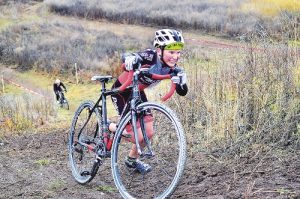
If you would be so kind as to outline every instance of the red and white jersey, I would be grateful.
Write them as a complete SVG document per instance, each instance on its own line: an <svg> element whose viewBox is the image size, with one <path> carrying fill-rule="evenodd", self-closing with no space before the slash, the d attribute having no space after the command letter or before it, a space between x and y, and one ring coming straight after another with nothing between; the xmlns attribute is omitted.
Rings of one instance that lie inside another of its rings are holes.
<svg viewBox="0 0 300 199"><path fill-rule="evenodd" d="M151 49L147 49L144 51L136 53L142 58L141 64L143 69L147 68L149 73L152 74L164 75L169 74L171 73L173 69L172 69L168 66L160 61L160 59L158 56L156 51ZM145 88L149 86L153 86L160 82L162 80L155 80L149 77L144 75L141 73L139 77L139 83L143 85L142 89L143 88ZM122 73L118 79L122 83L126 81L128 73L127 71L126 71ZM125 61L125 57L133 54L125 54L121 57L123 62Z"/></svg>

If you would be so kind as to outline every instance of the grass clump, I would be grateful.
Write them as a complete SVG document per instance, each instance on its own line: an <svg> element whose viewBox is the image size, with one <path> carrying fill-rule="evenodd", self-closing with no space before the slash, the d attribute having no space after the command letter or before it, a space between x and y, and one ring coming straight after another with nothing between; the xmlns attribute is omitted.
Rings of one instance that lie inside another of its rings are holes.
<svg viewBox="0 0 300 199"><path fill-rule="evenodd" d="M66 183L64 180L62 180L58 179L54 181L49 184L49 189L53 191L58 190L59 190L65 187Z"/></svg>
<svg viewBox="0 0 300 199"><path fill-rule="evenodd" d="M40 166L45 166L50 164L50 160L48 159L41 159L34 162Z"/></svg>
<svg viewBox="0 0 300 199"><path fill-rule="evenodd" d="M98 186L97 189L97 191L105 192L108 193L117 192L117 189L113 187L109 186Z"/></svg>
<svg viewBox="0 0 300 199"><path fill-rule="evenodd" d="M20 132L45 124L45 122L50 120L56 110L53 107L53 103L46 99L40 98L36 98L36 96L32 96L26 93L19 96L11 95L6 95L0 96L0 118L2 130L4 132Z"/></svg>

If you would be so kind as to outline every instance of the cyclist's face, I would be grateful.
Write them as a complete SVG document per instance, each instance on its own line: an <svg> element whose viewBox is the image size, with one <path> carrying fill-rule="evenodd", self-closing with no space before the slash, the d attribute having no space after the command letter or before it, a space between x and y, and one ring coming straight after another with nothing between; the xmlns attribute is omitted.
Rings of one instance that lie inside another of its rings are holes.
<svg viewBox="0 0 300 199"><path fill-rule="evenodd" d="M181 54L181 50L164 50L162 60L163 58L163 60L169 67L173 68L175 66L179 59Z"/></svg>

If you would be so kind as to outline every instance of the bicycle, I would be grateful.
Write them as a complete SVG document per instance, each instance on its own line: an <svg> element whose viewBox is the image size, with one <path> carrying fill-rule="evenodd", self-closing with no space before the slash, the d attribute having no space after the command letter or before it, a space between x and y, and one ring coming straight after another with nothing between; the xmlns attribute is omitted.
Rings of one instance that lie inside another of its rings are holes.
<svg viewBox="0 0 300 199"><path fill-rule="evenodd" d="M68 101L65 96L63 91L58 91L59 97L59 103L60 107L65 109L68 110L69 110L69 105Z"/></svg>
<svg viewBox="0 0 300 199"><path fill-rule="evenodd" d="M104 163L105 159L111 158L111 166L114 182L119 192L123 198L165 198L170 196L175 190L183 174L186 160L186 140L182 125L173 111L164 105L157 103L140 101L138 81L138 76L142 71L139 66L135 71L130 71L128 80L121 87L110 90L106 88L106 83L112 79L112 76L93 76L92 80L100 82L101 86L101 93L99 98L96 103L89 101L85 101L80 105L75 114L72 123L69 136L69 160L73 176L78 183L82 184L86 184L92 180L96 175L100 166ZM131 90L132 96L124 109L128 110L121 114L117 129L115 133L109 132L108 127L106 97L115 94L128 91ZM141 160L152 166L152 171L143 175L132 169L126 167L124 163L126 157L132 145L127 134L123 134L125 128L128 123L132 124L135 143ZM153 127L155 133L151 140L146 136L144 119L149 110L153 116ZM143 136L143 140L146 146L143 149L138 142L137 129L137 121L139 121ZM172 83L171 90L161 99L164 101L171 97L175 90L176 85ZM152 74L152 79L170 79L172 75L158 75Z"/></svg>

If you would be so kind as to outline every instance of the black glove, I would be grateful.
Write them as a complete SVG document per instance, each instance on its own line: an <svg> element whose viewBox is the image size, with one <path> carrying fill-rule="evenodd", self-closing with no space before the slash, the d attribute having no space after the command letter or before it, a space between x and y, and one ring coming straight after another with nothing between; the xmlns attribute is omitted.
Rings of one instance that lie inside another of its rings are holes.
<svg viewBox="0 0 300 199"><path fill-rule="evenodd" d="M142 72L141 70L141 75L145 77L152 78L152 74L148 72L150 71L148 70L143 70Z"/></svg>

